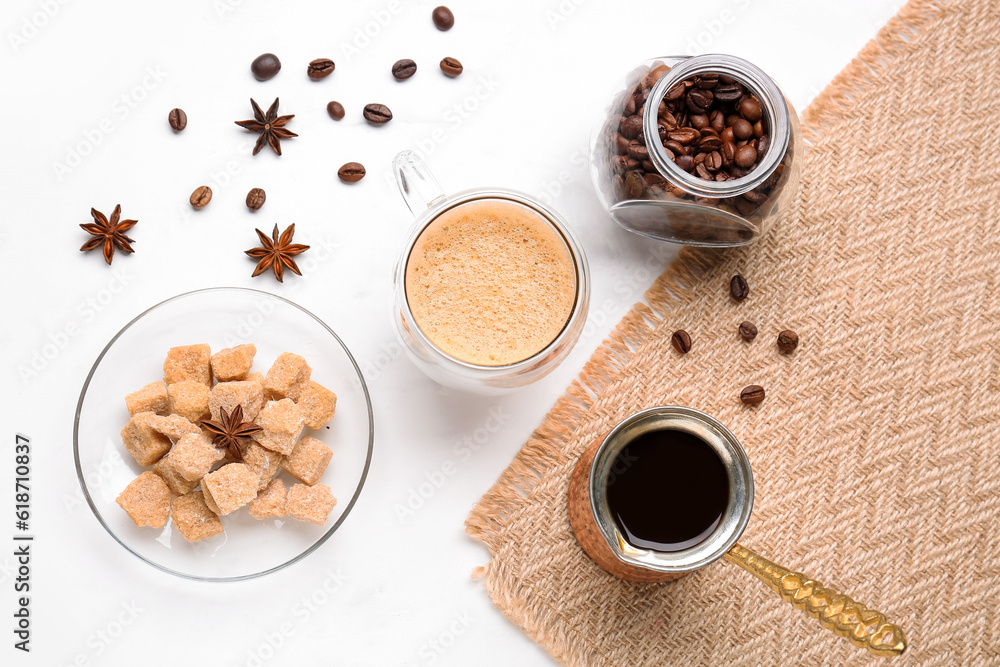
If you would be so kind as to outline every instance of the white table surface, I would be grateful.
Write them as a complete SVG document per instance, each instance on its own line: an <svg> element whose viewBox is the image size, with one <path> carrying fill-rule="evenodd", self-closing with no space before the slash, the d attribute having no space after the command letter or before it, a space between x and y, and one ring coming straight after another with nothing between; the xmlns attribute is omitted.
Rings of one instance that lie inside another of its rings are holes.
<svg viewBox="0 0 1000 667"><path fill-rule="evenodd" d="M548 665L552 659L498 612L471 571L488 560L485 548L464 534L463 521L595 348L673 255L668 247L655 247L614 227L600 212L585 163L590 126L617 77L643 59L672 53L729 52L748 58L773 76L800 111L900 7L900 0L847 0L831 3L725 0L686 3L565 0L453 1L457 26L443 34L430 23L431 2L126 1L8 0L0 11L4 213L0 219L0 242L6 283L0 339L4 365L0 517L0 610L5 618L1 664L454 665ZM352 514L333 538L309 558L272 576L237 584L192 583L160 572L132 557L110 538L81 499L72 456L72 421L80 388L98 353L119 328L142 310L176 293L217 285L249 286L283 295L316 313L341 335L364 370L375 408L375 451L368 482ZM591 314L585 334L566 363L545 379L506 398L478 398L444 390L424 378L402 354L390 326L391 270L410 216L390 179L389 161L404 148L420 149L447 190L498 184L546 197L570 222L584 243L594 278ZM31 437L33 449L32 649L29 656L13 649L13 454L15 432ZM253 263L241 251L256 244L253 228L292 224L313 250L301 258L306 276L249 278ZM136 253L106 266L98 253L79 253L91 205L109 214L117 202L132 219ZM284 156L249 154L253 136L232 124L249 116L251 95L265 107L278 95L300 138L283 142ZM266 50L280 55L283 71L261 84L248 73L250 60ZM396 117L385 127L371 128L359 117L362 105L385 102ZM317 56L334 58L337 71L321 83L306 79L305 64ZM334 175L343 162L364 162L369 175L357 185L341 184ZM420 66L414 78L399 84L388 73L392 62L408 56ZM187 196L204 182L216 191L209 208L192 213ZM175 136L166 124L167 111L177 105L189 114L188 130ZM445 55L460 58L466 72L454 81L442 76L436 63ZM254 215L242 202L255 185L267 189L267 205ZM344 103L348 118L336 124L324 112L331 98Z"/></svg>

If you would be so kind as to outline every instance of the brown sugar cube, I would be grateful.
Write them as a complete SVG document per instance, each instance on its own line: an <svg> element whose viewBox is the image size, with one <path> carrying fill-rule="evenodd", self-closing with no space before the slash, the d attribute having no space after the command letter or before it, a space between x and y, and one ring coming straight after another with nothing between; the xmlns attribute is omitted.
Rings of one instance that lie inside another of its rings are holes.
<svg viewBox="0 0 1000 667"><path fill-rule="evenodd" d="M313 485L317 483L324 473L332 457L332 450L322 442L310 436L304 436L282 463L282 467L293 477L304 484Z"/></svg>
<svg viewBox="0 0 1000 667"><path fill-rule="evenodd" d="M166 386L162 381L156 381L146 385L140 389L127 395L125 399L129 413L133 416L141 412L164 413L168 410L168 400Z"/></svg>
<svg viewBox="0 0 1000 667"><path fill-rule="evenodd" d="M258 382L263 387L265 379L264 375L259 372L254 372L249 375L246 379L250 381Z"/></svg>
<svg viewBox="0 0 1000 667"><path fill-rule="evenodd" d="M250 515L259 520L265 519L270 517L279 518L286 516L287 494L284 484L281 479L275 479L269 483L263 491L259 492L257 497L249 503L248 508Z"/></svg>
<svg viewBox="0 0 1000 667"><path fill-rule="evenodd" d="M334 416L337 399L336 394L315 381L309 381L296 402L303 410L306 426L317 431L328 423Z"/></svg>
<svg viewBox="0 0 1000 667"><path fill-rule="evenodd" d="M198 480L190 481L184 478L177 470L173 463L170 452L169 452L152 466L151 471L161 477L167 485L173 495L180 496L189 493L197 487L199 482Z"/></svg>
<svg viewBox="0 0 1000 667"><path fill-rule="evenodd" d="M201 428L184 417L176 414L172 414L165 416L157 415L150 419L150 425L153 430L166 436L175 442L186 435L201 434Z"/></svg>
<svg viewBox="0 0 1000 667"><path fill-rule="evenodd" d="M183 381L167 385L169 412L182 416L196 424L210 416L209 405L210 390L208 385L193 381Z"/></svg>
<svg viewBox="0 0 1000 667"><path fill-rule="evenodd" d="M279 355L265 377L264 386L268 399L277 400L288 398L296 400L305 388L310 379L311 371L304 358L296 354L286 352Z"/></svg>
<svg viewBox="0 0 1000 667"><path fill-rule="evenodd" d="M213 510L218 507L218 514L225 515L234 511L245 505L257 496L258 477L247 465L240 463L232 463L222 467L217 470L206 475L201 481L202 489L206 496L206 501Z"/></svg>
<svg viewBox="0 0 1000 667"><path fill-rule="evenodd" d="M256 347L252 344L244 344L224 349L212 355L210 359L211 369L216 381L221 382L226 382L234 380L243 380L247 378L256 352Z"/></svg>
<svg viewBox="0 0 1000 667"><path fill-rule="evenodd" d="M125 447L140 466L146 467L151 465L157 461L170 450L172 443L168 437L154 430L151 425L151 420L157 416L150 412L142 412L133 416L122 430L121 435Z"/></svg>
<svg viewBox="0 0 1000 667"><path fill-rule="evenodd" d="M165 525L169 514L172 495L166 483L157 475L150 471L145 471L130 483L117 498L116 502L121 506L137 526L159 528Z"/></svg>
<svg viewBox="0 0 1000 667"><path fill-rule="evenodd" d="M174 524L184 539L190 542L196 542L219 534L224 532L222 523L216 514L208 507L203 493L199 490L173 499L170 515Z"/></svg>
<svg viewBox="0 0 1000 667"><path fill-rule="evenodd" d="M169 454L174 469L185 479L191 481L199 480L210 472L212 465L224 457L223 451L215 447L210 436L201 433L184 436L174 445Z"/></svg>
<svg viewBox="0 0 1000 667"><path fill-rule="evenodd" d="M243 407L243 417L245 421L254 421L264 404L264 396L262 387L259 383L251 381L228 381L217 384L210 392L208 404L212 420L220 420L220 408L224 408L230 415L238 404Z"/></svg>
<svg viewBox="0 0 1000 667"><path fill-rule="evenodd" d="M319 525L324 525L337 502L329 487L324 484L309 486L302 484L294 484L288 491L286 513L291 518Z"/></svg>
<svg viewBox="0 0 1000 667"><path fill-rule="evenodd" d="M168 385L184 381L191 381L198 382L207 386L211 386L211 368L210 364L211 352L210 346L206 344L173 347L169 350L163 367L164 375L164 382Z"/></svg>
<svg viewBox="0 0 1000 667"><path fill-rule="evenodd" d="M282 455L265 448L255 442L251 442L243 451L243 463L249 467L258 477L258 491L264 490L277 472L282 460Z"/></svg>
<svg viewBox="0 0 1000 667"><path fill-rule="evenodd" d="M257 416L256 422L263 430L252 435L253 440L266 448L284 455L290 454L299 438L304 422L302 411L290 398L267 403Z"/></svg>

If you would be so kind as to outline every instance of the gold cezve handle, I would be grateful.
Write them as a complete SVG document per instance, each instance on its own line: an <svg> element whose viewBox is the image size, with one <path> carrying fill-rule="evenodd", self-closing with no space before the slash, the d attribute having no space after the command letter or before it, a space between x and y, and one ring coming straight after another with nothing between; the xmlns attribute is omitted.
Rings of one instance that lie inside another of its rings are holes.
<svg viewBox="0 0 1000 667"><path fill-rule="evenodd" d="M781 598L795 607L818 619L823 626L846 638L852 643L880 657L892 657L902 654L906 648L906 639L903 630L895 624L889 622L884 615L799 573L784 568L737 544L725 554L725 559L751 573L779 594Z"/></svg>

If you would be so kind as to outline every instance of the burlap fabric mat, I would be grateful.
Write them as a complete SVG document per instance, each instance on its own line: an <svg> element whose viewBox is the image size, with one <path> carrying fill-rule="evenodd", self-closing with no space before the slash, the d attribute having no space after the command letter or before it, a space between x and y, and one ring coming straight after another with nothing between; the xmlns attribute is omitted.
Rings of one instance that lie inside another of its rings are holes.
<svg viewBox="0 0 1000 667"><path fill-rule="evenodd" d="M994 0L922 1L909 3L803 114L807 152L798 212L750 249L722 252L684 251L607 340L471 515L466 529L487 544L493 559L481 570L489 595L502 612L559 660L571 666L885 664L825 630L736 567L721 562L667 585L632 584L615 579L596 566L578 547L567 520L567 487L577 456L598 436L635 410L658 404L684 404L716 415L741 439L753 464L756 484L755 511L742 543L884 612L906 630L911 648L895 665L1000 665L1000 136L1000 4ZM797 329L802 343L790 357L777 353L774 336L783 328ZM739 305L728 297L728 279L738 271L749 280L752 295ZM768 399L754 410L736 399L742 386L764 384ZM682 358L668 344L675 328L690 331L694 349ZM761 335L749 346L738 339L737 326L744 318L758 323Z"/></svg>

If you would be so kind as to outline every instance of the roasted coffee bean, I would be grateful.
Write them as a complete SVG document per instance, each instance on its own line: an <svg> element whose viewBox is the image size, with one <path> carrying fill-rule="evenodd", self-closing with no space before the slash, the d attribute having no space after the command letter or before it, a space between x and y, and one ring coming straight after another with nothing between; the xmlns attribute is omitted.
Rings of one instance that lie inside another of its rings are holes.
<svg viewBox="0 0 1000 667"><path fill-rule="evenodd" d="M623 153L627 152L630 140L625 137L621 132L616 132L615 137L616 145L618 153Z"/></svg>
<svg viewBox="0 0 1000 667"><path fill-rule="evenodd" d="M635 199L641 198L645 190L644 180L638 171L630 171L626 174L625 181L625 190L628 198Z"/></svg>
<svg viewBox="0 0 1000 667"><path fill-rule="evenodd" d="M708 135L702 137L698 144L700 151L712 151L719 150L723 143L719 137L712 135Z"/></svg>
<svg viewBox="0 0 1000 667"><path fill-rule="evenodd" d="M211 201L213 193L210 187L202 185L194 190L189 199L191 205L196 209L200 209L206 206Z"/></svg>
<svg viewBox="0 0 1000 667"><path fill-rule="evenodd" d="M757 159L762 160L767 151L769 144L769 138L767 134L761 136L757 143Z"/></svg>
<svg viewBox="0 0 1000 667"><path fill-rule="evenodd" d="M724 182L730 179L725 172L719 172L715 174L714 179L717 182Z"/></svg>
<svg viewBox="0 0 1000 667"><path fill-rule="evenodd" d="M255 58L251 64L251 70L255 78L259 81L263 81L268 80L275 76L281 69L281 64L276 55L270 53L266 53Z"/></svg>
<svg viewBox="0 0 1000 667"><path fill-rule="evenodd" d="M680 329L675 331L672 335L671 340L671 344L678 353L685 354L691 350L692 342L690 335L684 330Z"/></svg>
<svg viewBox="0 0 1000 667"><path fill-rule="evenodd" d="M338 177L343 181L349 183L354 183L361 180L366 174L365 166L357 162L348 162L341 167L338 171Z"/></svg>
<svg viewBox="0 0 1000 667"><path fill-rule="evenodd" d="M666 179L660 174L656 172L647 172L643 174L643 180L647 186L658 186L663 187L666 183Z"/></svg>
<svg viewBox="0 0 1000 667"><path fill-rule="evenodd" d="M758 100L751 96L746 96L739 102L738 109L741 115L750 122L754 123L761 120L763 112L762 106Z"/></svg>
<svg viewBox="0 0 1000 667"><path fill-rule="evenodd" d="M746 120L741 118L732 127L732 131L735 137L740 140L746 140L753 136L753 128L751 123Z"/></svg>
<svg viewBox="0 0 1000 667"><path fill-rule="evenodd" d="M637 106L634 97L629 97L625 107L624 112L627 115L631 115L635 114Z"/></svg>
<svg viewBox="0 0 1000 667"><path fill-rule="evenodd" d="M398 80L404 80L409 78L417 71L417 65L412 59L401 59L394 63L391 69L392 75Z"/></svg>
<svg viewBox="0 0 1000 667"><path fill-rule="evenodd" d="M735 144L736 139L734 131L732 127L727 127L720 133L720 137L723 142L727 142Z"/></svg>
<svg viewBox="0 0 1000 667"><path fill-rule="evenodd" d="M742 97L743 93L742 87L738 83L723 84L720 79L720 85L716 86L713 92L715 99L723 103L728 103L737 101Z"/></svg>
<svg viewBox="0 0 1000 667"><path fill-rule="evenodd" d="M754 190L744 192L741 196L746 199L746 200L755 204L759 204L766 200L767 196L765 193Z"/></svg>
<svg viewBox="0 0 1000 667"><path fill-rule="evenodd" d="M451 57L445 57L440 63L440 68L445 75L453 78L459 76L463 71L463 66L459 60Z"/></svg>
<svg viewBox="0 0 1000 667"><path fill-rule="evenodd" d="M628 139L635 139L642 131L643 121L641 116L637 114L626 117L623 121L620 126L621 133Z"/></svg>
<svg viewBox="0 0 1000 667"><path fill-rule="evenodd" d="M746 299L749 293L749 287L747 282L741 275L737 274L731 278L730 285L730 294L733 299L738 302L741 302Z"/></svg>
<svg viewBox="0 0 1000 667"><path fill-rule="evenodd" d="M696 163L695 170L695 174L700 178L707 180L714 180L714 178L703 163ZM701 154L702 157L705 154Z"/></svg>
<svg viewBox="0 0 1000 667"><path fill-rule="evenodd" d="M749 321L744 321L739 326L738 330L740 335L743 340L748 342L754 340L758 333L758 329L755 324Z"/></svg>
<svg viewBox="0 0 1000 667"><path fill-rule="evenodd" d="M669 140L664 142L664 146L671 151L676 155L683 155L687 154L687 149L683 145L678 142L674 140Z"/></svg>
<svg viewBox="0 0 1000 667"><path fill-rule="evenodd" d="M712 89L716 87L719 82L719 75L715 73L707 73L698 77L695 84L697 88L708 89Z"/></svg>
<svg viewBox="0 0 1000 667"><path fill-rule="evenodd" d="M750 405L759 405L765 398L765 392L762 386L756 385L749 385L742 390L740 394L740 399L743 404Z"/></svg>
<svg viewBox="0 0 1000 667"><path fill-rule="evenodd" d="M722 162L723 162L721 154L717 151L713 151L707 155L704 162L705 167L711 172L717 172L722 166Z"/></svg>
<svg viewBox="0 0 1000 667"><path fill-rule="evenodd" d="M753 124L753 132L755 137L760 137L764 135L764 128L762 120L759 120Z"/></svg>
<svg viewBox="0 0 1000 667"><path fill-rule="evenodd" d="M730 141L724 141L721 147L721 151L723 159L727 166L735 160L736 147L734 143Z"/></svg>
<svg viewBox="0 0 1000 667"><path fill-rule="evenodd" d="M342 120L345 116L345 109L338 101L332 101L327 104L327 111L331 118L335 120Z"/></svg>
<svg viewBox="0 0 1000 667"><path fill-rule="evenodd" d="M701 136L699 131L693 128L682 127L675 130L668 132L668 138L683 145L688 145L698 140Z"/></svg>
<svg viewBox="0 0 1000 667"><path fill-rule="evenodd" d="M454 23L454 16L451 10L445 6L437 6L432 12L432 19L435 26L438 30L446 31L453 27Z"/></svg>
<svg viewBox="0 0 1000 667"><path fill-rule="evenodd" d="M648 160L649 156L647 148L640 144L638 140L632 140L627 149L627 154L639 161Z"/></svg>
<svg viewBox="0 0 1000 667"><path fill-rule="evenodd" d="M710 115L710 127L717 132L720 136L725 129L725 114L720 110L713 110Z"/></svg>
<svg viewBox="0 0 1000 667"><path fill-rule="evenodd" d="M756 151L752 146L744 145L737 148L734 159L736 165L745 169L749 169L755 164L757 157Z"/></svg>
<svg viewBox="0 0 1000 667"><path fill-rule="evenodd" d="M653 88L660 78L669 71L669 67L665 65L660 65L649 72L643 79L642 84L645 88L649 89Z"/></svg>
<svg viewBox="0 0 1000 667"><path fill-rule="evenodd" d="M693 127L699 130L703 130L709 126L709 119L707 115L703 114L693 114L689 116L689 121Z"/></svg>
<svg viewBox="0 0 1000 667"><path fill-rule="evenodd" d="M686 100L686 106L691 113L704 113L714 100L712 91L699 88L693 88L687 93Z"/></svg>
<svg viewBox="0 0 1000 667"><path fill-rule="evenodd" d="M658 114L658 119L667 126L667 129L675 129L678 125L677 119L675 115L668 110L667 112Z"/></svg>
<svg viewBox="0 0 1000 667"><path fill-rule="evenodd" d="M264 204L266 200L266 194L264 190L260 188L253 188L248 193L246 199L246 206L252 211L259 210Z"/></svg>
<svg viewBox="0 0 1000 667"><path fill-rule="evenodd" d="M777 346L782 353L788 354L795 350L799 342L799 338L795 331L789 330L782 330L777 337Z"/></svg>
<svg viewBox="0 0 1000 667"><path fill-rule="evenodd" d="M683 170L689 172L694 168L694 161L692 157L688 155L681 155L676 158L675 163Z"/></svg>
<svg viewBox="0 0 1000 667"><path fill-rule="evenodd" d="M643 160L641 163L642 169L647 172L656 172L656 168L651 161L647 160Z"/></svg>
<svg viewBox="0 0 1000 667"><path fill-rule="evenodd" d="M326 58L312 60L307 67L307 74L310 79L314 80L320 80L332 74L335 68L335 64L333 60Z"/></svg>
<svg viewBox="0 0 1000 667"><path fill-rule="evenodd" d="M372 103L365 106L363 110L363 117L370 123L378 125L384 124L390 121L393 117L389 108L383 104Z"/></svg>
<svg viewBox="0 0 1000 667"><path fill-rule="evenodd" d="M687 89L683 81L669 89L663 98L667 101L676 101L683 97Z"/></svg>
<svg viewBox="0 0 1000 667"><path fill-rule="evenodd" d="M742 197L738 197L735 202L735 205L738 211L741 215L748 216L754 213L757 209L758 205L748 201Z"/></svg>
<svg viewBox="0 0 1000 667"><path fill-rule="evenodd" d="M179 108L173 108L168 114L168 122L170 126L176 133L184 130L187 124L187 117L185 112Z"/></svg>

